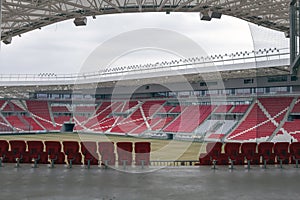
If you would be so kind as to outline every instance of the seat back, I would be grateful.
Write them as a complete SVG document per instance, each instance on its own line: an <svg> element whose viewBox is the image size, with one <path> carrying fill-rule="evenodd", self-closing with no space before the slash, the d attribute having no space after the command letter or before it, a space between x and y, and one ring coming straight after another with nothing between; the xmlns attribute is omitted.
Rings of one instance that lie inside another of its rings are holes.
<svg viewBox="0 0 300 200"><path fill-rule="evenodd" d="M85 156L89 154L90 155L96 155L97 153L97 146L96 142L89 141L85 141L80 143L81 147L81 151L84 156L85 154Z"/></svg>
<svg viewBox="0 0 300 200"><path fill-rule="evenodd" d="M118 160L120 165L124 164L123 161L127 161L126 162L127 165L131 165L132 161L132 153L133 149L132 142L118 142L117 145Z"/></svg>
<svg viewBox="0 0 300 200"><path fill-rule="evenodd" d="M135 153L150 153L151 151L151 143L149 142L136 142L135 145L135 149L134 147Z"/></svg>
<svg viewBox="0 0 300 200"><path fill-rule="evenodd" d="M291 156L292 156L296 159L300 159L300 142L293 142L295 143L291 143L290 146L290 150Z"/></svg>
<svg viewBox="0 0 300 200"><path fill-rule="evenodd" d="M63 151L64 151L66 155L70 156L71 154L71 156L76 155L79 153L79 145L77 141L63 141Z"/></svg>
<svg viewBox="0 0 300 200"><path fill-rule="evenodd" d="M94 165L98 164L99 157L97 153L97 143L95 142L89 141L85 141L80 143L81 147L81 151L84 156L84 164L87 164L89 160L89 163Z"/></svg>
<svg viewBox="0 0 300 200"><path fill-rule="evenodd" d="M287 142L279 142L275 143L274 147L274 151L275 155L280 157L283 156L289 156L288 149L289 151L289 143Z"/></svg>
<svg viewBox="0 0 300 200"><path fill-rule="evenodd" d="M225 146L225 154L230 157L235 157L239 155L240 153L240 149L241 143L226 143Z"/></svg>
<svg viewBox="0 0 300 200"><path fill-rule="evenodd" d="M9 142L11 147L11 151L15 157L20 157L22 155L26 152L26 145L25 141L19 140L13 140Z"/></svg>
<svg viewBox="0 0 300 200"><path fill-rule="evenodd" d="M27 141L28 148L28 152L29 152L31 156L35 158L36 157L42 153L43 153L44 147L44 145L42 141Z"/></svg>
<svg viewBox="0 0 300 200"><path fill-rule="evenodd" d="M49 155L58 155L61 151L61 143L58 141L46 141L45 143L46 147L46 151L48 154Z"/></svg>
<svg viewBox="0 0 300 200"><path fill-rule="evenodd" d="M258 151L259 155L263 157L264 158L265 158L269 157L273 155L273 149L274 143L270 142L261 142L263 143L259 143L258 147Z"/></svg>
<svg viewBox="0 0 300 200"><path fill-rule="evenodd" d="M104 154L108 154L106 153L110 154L113 154L114 152L114 143L112 142L99 142L98 145L98 150L101 155Z"/></svg>
<svg viewBox="0 0 300 200"><path fill-rule="evenodd" d="M117 145L117 152L130 152L130 154L133 150L133 147L132 142L118 142Z"/></svg>
<svg viewBox="0 0 300 200"><path fill-rule="evenodd" d="M250 143L242 143L241 148L241 152L244 157L246 157L247 160L251 160L253 157L257 152L257 143L253 142L248 142Z"/></svg>
<svg viewBox="0 0 300 200"><path fill-rule="evenodd" d="M115 163L115 158L114 147L114 143L112 142L99 142L98 145L98 150L101 155L102 164L104 163L110 165L114 165Z"/></svg>
<svg viewBox="0 0 300 200"><path fill-rule="evenodd" d="M207 143L206 148L206 152L208 155L214 159L218 158L221 154L222 148L222 143L220 142L214 142L212 143Z"/></svg>
<svg viewBox="0 0 300 200"><path fill-rule="evenodd" d="M0 140L0 157L2 157L7 154L9 147L9 143L5 140Z"/></svg>
<svg viewBox="0 0 300 200"><path fill-rule="evenodd" d="M135 145L135 149L134 147L135 153L135 164L138 165L148 165L150 164L150 160L151 144L150 142L136 142Z"/></svg>

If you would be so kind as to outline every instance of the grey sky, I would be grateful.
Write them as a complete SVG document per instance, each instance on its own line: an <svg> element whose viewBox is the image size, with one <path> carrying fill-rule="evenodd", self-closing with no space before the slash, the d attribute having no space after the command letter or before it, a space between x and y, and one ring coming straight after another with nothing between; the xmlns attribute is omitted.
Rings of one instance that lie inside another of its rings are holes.
<svg viewBox="0 0 300 200"><path fill-rule="evenodd" d="M145 28L160 28L175 31L184 35L193 40L201 46L207 54L218 54L249 50L253 50L253 48L286 46L286 39L278 45L278 38L284 38L283 33L278 33L264 29L255 25L251 25L252 35L254 38L254 43L247 22L227 16L223 16L221 20L215 19L210 22L200 21L198 13L172 13L168 15L164 13L140 13L136 14L121 14L101 16L97 16L97 19L88 18L88 25L84 27L75 27L71 20L45 27L41 30L36 30L22 35L22 37L14 37L11 45L1 45L0 62L1 74L16 73L29 73L52 72L59 74L68 73L75 73L79 72L82 65L91 52L98 46L105 41L121 33L133 30ZM163 60L169 58L167 54L158 54L148 51L149 57L145 62L153 60ZM138 64L142 62L141 60L132 58L123 59L126 65L129 59L134 64ZM140 54L136 54L137 59ZM122 62L117 63L122 65Z"/></svg>

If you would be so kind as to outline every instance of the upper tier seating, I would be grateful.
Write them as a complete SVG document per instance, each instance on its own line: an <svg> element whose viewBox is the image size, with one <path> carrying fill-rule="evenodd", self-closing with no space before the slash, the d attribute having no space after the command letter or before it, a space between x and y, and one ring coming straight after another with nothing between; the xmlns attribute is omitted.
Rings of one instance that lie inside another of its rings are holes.
<svg viewBox="0 0 300 200"><path fill-rule="evenodd" d="M200 106L195 106L191 105L193 106L187 106L181 114L171 123L165 128L164 129L165 132L193 132L210 114L214 108L213 106L208 106L204 105Z"/></svg>
<svg viewBox="0 0 300 200"><path fill-rule="evenodd" d="M264 137L270 136L275 131L276 127L266 116L263 112L259 107L257 103L256 102L252 109L247 116L242 122L227 138L227 139L232 140L247 140Z"/></svg>
<svg viewBox="0 0 300 200"><path fill-rule="evenodd" d="M249 106L250 105L236 105L232 111L230 112L235 113L244 113L248 110Z"/></svg>
<svg viewBox="0 0 300 200"><path fill-rule="evenodd" d="M233 106L231 105L219 105L214 112L217 113L227 113L231 110Z"/></svg>
<svg viewBox="0 0 300 200"><path fill-rule="evenodd" d="M289 107L293 99L294 98L286 97L275 97L273 98L261 98L259 99L260 103L264 106L267 111L271 116L271 117L275 117L276 115L280 115L279 116L275 118L276 122L279 123L283 118L285 113L286 113L285 109ZM278 114L282 113L281 115Z"/></svg>
<svg viewBox="0 0 300 200"><path fill-rule="evenodd" d="M27 100L26 102L29 112L33 113L36 117L34 118L47 130L57 130L56 126L54 126L51 119L50 114L48 103L47 101L43 100L38 101L36 100Z"/></svg>

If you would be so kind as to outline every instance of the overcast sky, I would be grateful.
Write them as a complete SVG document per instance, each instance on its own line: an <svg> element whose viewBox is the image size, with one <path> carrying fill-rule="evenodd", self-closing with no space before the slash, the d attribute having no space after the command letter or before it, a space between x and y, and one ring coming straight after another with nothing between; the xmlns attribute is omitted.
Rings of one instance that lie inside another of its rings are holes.
<svg viewBox="0 0 300 200"><path fill-rule="evenodd" d="M134 30L146 28L157 28L171 30L182 34L197 43L208 55L229 53L268 47L275 47L279 48L287 45L287 41L282 33L271 31L255 25L250 25L250 30L247 22L234 18L222 15L222 19L214 19L209 22L199 20L199 13L172 13L168 15L164 13L138 13L136 14L121 14L101 16L97 16L97 19L88 18L88 25L84 27L75 27L72 20L66 21L45 27L40 30L36 30L24 34L20 37L14 37L11 45L5 45L1 44L0 63L1 74L53 72L59 74L79 72L82 65L90 54L100 45L104 42L122 33ZM127 65L129 61L133 64L137 64L154 60L160 61L169 58L168 54L160 53L156 53L152 50L146 50L142 53L148 54L147 59L141 60L140 52L132 55L118 62L119 65ZM181 48L188 48L186 45Z"/></svg>

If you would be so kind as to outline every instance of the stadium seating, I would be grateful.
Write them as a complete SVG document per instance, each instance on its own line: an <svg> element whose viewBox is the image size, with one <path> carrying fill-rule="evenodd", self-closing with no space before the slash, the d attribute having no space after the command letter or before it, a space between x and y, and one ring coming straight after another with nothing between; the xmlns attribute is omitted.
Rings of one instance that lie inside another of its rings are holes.
<svg viewBox="0 0 300 200"><path fill-rule="evenodd" d="M294 142L296 143L291 143L289 148L290 150L290 154L293 162L295 162L296 166L297 169L298 167L298 166L300 158L300 142Z"/></svg>
<svg viewBox="0 0 300 200"><path fill-rule="evenodd" d="M87 165L88 168L90 168L90 165L98 165L98 162L99 158L97 152L97 144L98 143L94 142L85 141L80 143L81 147L81 151L84 157L84 165Z"/></svg>
<svg viewBox="0 0 300 200"><path fill-rule="evenodd" d="M278 127L282 125L284 134L289 134L289 140L296 141L300 140L300 128L297 113L300 113L300 108L299 97L290 113L292 117L289 116L287 121L281 122L286 115L289 107L297 97L282 97L260 97L257 99L253 98L253 104L242 102L238 105L235 105L231 102L222 102L221 105L198 105L188 104L180 105L172 100L149 99L124 101L118 100L109 102L109 101L85 104L81 102L68 108L66 100L0 100L0 108L3 114L0 118L0 132L19 132L60 131L63 123L71 120L70 113L73 108L76 113L74 116L75 126L75 130L80 131L85 130L97 132L129 135L133 135L165 133L191 133L196 132L201 129L207 121L221 121L214 116L223 116L225 113L228 118L223 120L223 125L216 130L212 130L201 132L205 137L205 141L220 141L224 139L234 142L251 142L256 140L263 141L273 137Z"/></svg>
<svg viewBox="0 0 300 200"><path fill-rule="evenodd" d="M75 164L81 164L81 161L82 157L80 153L79 152L79 145L77 141L63 141L63 150L65 154L67 157L68 164L71 169L72 167L72 165Z"/></svg>
<svg viewBox="0 0 300 200"><path fill-rule="evenodd" d="M240 149L241 143L226 143L225 146L225 153L228 158L230 162L231 166L230 168L233 169L233 167L234 163L238 165L243 165L244 163L244 159L241 153L240 154Z"/></svg>
<svg viewBox="0 0 300 200"><path fill-rule="evenodd" d="M232 109L233 105L219 105L214 112L217 113L227 113Z"/></svg>
<svg viewBox="0 0 300 200"><path fill-rule="evenodd" d="M132 142L119 142L118 141L117 146L118 162L119 166L132 165L132 153L133 149Z"/></svg>
<svg viewBox="0 0 300 200"><path fill-rule="evenodd" d="M25 111L17 105L10 101L7 101L7 103L5 107L4 107L2 111L5 112L16 112Z"/></svg>
<svg viewBox="0 0 300 200"><path fill-rule="evenodd" d="M98 142L98 150L101 156L101 165L109 166L110 165L115 165L115 159L114 143L112 142Z"/></svg>
<svg viewBox="0 0 300 200"><path fill-rule="evenodd" d="M26 116L21 116L24 120L28 122L29 126L29 131L38 131L45 130L38 124L37 123L32 117Z"/></svg>
<svg viewBox="0 0 300 200"><path fill-rule="evenodd" d="M273 149L274 143L268 142L261 142L263 143L259 143L258 148L258 153L261 157L264 165L264 168L266 168L266 164L274 164L275 162L275 154L273 153Z"/></svg>
<svg viewBox="0 0 300 200"><path fill-rule="evenodd" d="M183 133L193 132L210 114L214 108L213 106L207 106L205 105L201 106L197 106L191 105L193 106L187 106L181 114L165 128L164 129L165 132L185 132Z"/></svg>
<svg viewBox="0 0 300 200"><path fill-rule="evenodd" d="M52 106L51 109L53 113L69 113L70 112L68 108L65 106Z"/></svg>
<svg viewBox="0 0 300 200"><path fill-rule="evenodd" d="M26 145L25 141L19 140L11 140L10 142L9 140L10 146L10 150L7 155L8 162L12 163L16 163L16 166L19 167L19 164L22 162L28 162L28 155L26 153Z"/></svg>
<svg viewBox="0 0 300 200"><path fill-rule="evenodd" d="M247 116L242 122L227 138L227 139L232 140L247 140L271 136L274 131L275 131L276 127L267 117L259 107L257 103L256 102L252 109Z"/></svg>
<svg viewBox="0 0 300 200"><path fill-rule="evenodd" d="M0 117L0 132L13 132L13 130L10 126L10 125L7 124L1 116Z"/></svg>
<svg viewBox="0 0 300 200"><path fill-rule="evenodd" d="M246 161L247 161L248 169L250 169L250 164L255 165L260 164L260 157L258 153L257 152L257 143L251 142L247 143L242 143L241 148L241 152Z"/></svg>
<svg viewBox="0 0 300 200"><path fill-rule="evenodd" d="M173 119L172 117L168 117L164 118L155 118L151 120L149 124L150 124L151 128L153 131L157 131L162 129L168 125Z"/></svg>
<svg viewBox="0 0 300 200"><path fill-rule="evenodd" d="M2 161L3 163L6 159L6 158L8 151L9 147L9 143L5 140L0 140L0 167L2 167Z"/></svg>
<svg viewBox="0 0 300 200"><path fill-rule="evenodd" d="M247 160L248 170L251 164L257 165L262 163L260 161L261 159L265 169L267 164L276 164L276 159L280 164L281 169L284 164L290 164L290 158L296 163L296 167L298 167L298 162L300 159L300 142L297 142L289 144L288 142L279 142L275 143L269 142L262 142L257 145L257 144L253 142L243 143L226 143L224 146L225 155L222 152L223 143L217 142L215 143L207 143L206 148L206 153L201 153L199 159L201 165L213 165L214 170L216 165L226 165L231 164L230 168L233 169L233 163L240 165L245 165L244 161Z"/></svg>
<svg viewBox="0 0 300 200"><path fill-rule="evenodd" d="M43 151L44 149L44 145L42 141L27 141L29 157L29 161L32 162L33 160L34 164L34 168L35 166L36 168L38 163L44 164L47 164L48 162L48 158L47 153Z"/></svg>
<svg viewBox="0 0 300 200"><path fill-rule="evenodd" d="M20 131L28 131L30 130L30 126L27 121L27 125L26 122L24 120L22 121L20 116L7 116L6 118L11 125Z"/></svg>
<svg viewBox="0 0 300 200"><path fill-rule="evenodd" d="M289 107L293 99L294 98L288 97L271 97L267 98L259 98L260 103L264 106L268 113L273 117L274 117L280 113L282 112L283 113L274 119L278 122L276 123L278 123L282 120L286 111L283 111L288 107Z"/></svg>
<svg viewBox="0 0 300 200"><path fill-rule="evenodd" d="M217 142L213 143L207 143L206 148L206 153L201 153L200 156L199 160L201 165L208 165L213 164L213 169L216 169L216 165L227 165L228 163L228 157L224 154L222 154L222 143L220 142Z"/></svg>
<svg viewBox="0 0 300 200"><path fill-rule="evenodd" d="M135 165L141 165L142 167L150 165L150 161L151 143L149 142L136 142L135 145Z"/></svg>
<svg viewBox="0 0 300 200"><path fill-rule="evenodd" d="M46 151L49 157L49 158L51 165L52 169L54 167L54 163L57 164L64 164L65 162L65 155L62 151L61 153L61 143L57 141L46 141L45 143L46 147Z"/></svg>
<svg viewBox="0 0 300 200"><path fill-rule="evenodd" d="M50 114L49 108L48 101L44 100L27 100L26 103L28 109L30 113L34 114L36 116L35 119L47 130L56 130L58 129L54 126L53 125Z"/></svg>
<svg viewBox="0 0 300 200"><path fill-rule="evenodd" d="M279 142L274 144L274 153L277 159L280 163L280 167L282 168L282 164L284 163L285 164L289 164L290 160L290 153L288 152L289 150L289 143L287 142Z"/></svg>
<svg viewBox="0 0 300 200"><path fill-rule="evenodd" d="M235 113L244 113L248 110L249 106L250 105L236 105L232 111L230 112Z"/></svg>

